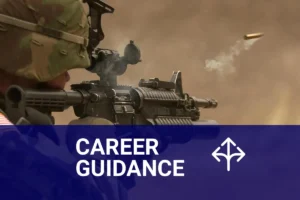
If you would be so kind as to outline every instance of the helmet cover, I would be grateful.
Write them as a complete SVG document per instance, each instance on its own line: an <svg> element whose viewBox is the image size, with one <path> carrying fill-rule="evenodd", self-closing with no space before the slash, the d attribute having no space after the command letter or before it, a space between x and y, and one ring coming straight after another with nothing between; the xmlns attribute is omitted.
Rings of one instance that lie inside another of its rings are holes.
<svg viewBox="0 0 300 200"><path fill-rule="evenodd" d="M0 2L0 61L0 69L12 74L41 82L45 82L53 79L63 73L74 68L86 68L91 65L87 49L89 30L88 20L82 2L77 0L5 0Z"/></svg>

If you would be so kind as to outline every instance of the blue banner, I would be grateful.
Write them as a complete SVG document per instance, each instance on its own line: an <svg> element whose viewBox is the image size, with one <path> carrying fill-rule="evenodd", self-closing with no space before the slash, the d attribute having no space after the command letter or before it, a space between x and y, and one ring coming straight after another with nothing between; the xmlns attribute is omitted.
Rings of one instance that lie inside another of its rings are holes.
<svg viewBox="0 0 300 200"><path fill-rule="evenodd" d="M7 126L0 126L0 186L0 199L63 199L67 199L144 200L160 199L164 200L195 199L215 200L224 199L262 200L269 199L276 200L300 198L300 163L299 159L300 151L300 126L131 126L19 126L15 127Z"/></svg>

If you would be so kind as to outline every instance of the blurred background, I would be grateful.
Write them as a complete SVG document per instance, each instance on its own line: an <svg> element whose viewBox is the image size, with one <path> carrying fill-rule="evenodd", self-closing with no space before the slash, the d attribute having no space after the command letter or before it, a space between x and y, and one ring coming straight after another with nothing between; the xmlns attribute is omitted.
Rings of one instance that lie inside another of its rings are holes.
<svg viewBox="0 0 300 200"><path fill-rule="evenodd" d="M99 47L117 49L122 55L125 45L132 39L142 50L142 63L129 67L126 74L119 78L119 83L137 85L140 78L150 78L157 77L163 80L169 80L173 70L182 70L184 91L200 98L212 97L218 100L219 104L218 109L202 111L202 118L215 119L221 124L300 124L300 109L298 109L300 80L298 79L300 55L300 1L294 0L285 1L277 0L270 1L248 0L191 0L187 1L171 0L154 0L150 1L138 0L111 0L106 1L115 8L115 14L105 14L102 21L105 38ZM239 40L243 39L244 34L263 31L266 35L254 44L246 51L237 52L238 56L227 55ZM216 71L210 71L205 68L208 60L213 60L221 54L229 56L231 64L235 71L222 76ZM98 77L83 70L72 70L71 75L71 80L68 86L73 83L80 82L84 80L97 79ZM71 109L63 113L56 113L56 120L58 124L65 124L76 117Z"/></svg>

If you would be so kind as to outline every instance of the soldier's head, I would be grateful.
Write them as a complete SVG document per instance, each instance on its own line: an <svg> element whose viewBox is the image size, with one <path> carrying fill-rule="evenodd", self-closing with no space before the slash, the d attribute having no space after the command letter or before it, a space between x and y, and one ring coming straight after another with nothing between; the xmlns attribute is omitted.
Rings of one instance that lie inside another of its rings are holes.
<svg viewBox="0 0 300 200"><path fill-rule="evenodd" d="M87 68L90 64L88 49L89 46L90 23L89 23L87 10L81 0L28 0L24 1L18 0L0 0L0 94L4 90L11 84L18 84L27 87L34 87L38 85L46 85L50 87L63 88L65 84L69 79L68 70L76 68Z"/></svg>

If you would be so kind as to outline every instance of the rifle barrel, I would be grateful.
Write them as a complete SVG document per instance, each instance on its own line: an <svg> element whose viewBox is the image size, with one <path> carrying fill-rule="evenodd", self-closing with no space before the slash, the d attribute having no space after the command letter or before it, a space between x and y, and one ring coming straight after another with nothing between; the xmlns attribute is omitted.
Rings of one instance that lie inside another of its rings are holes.
<svg viewBox="0 0 300 200"><path fill-rule="evenodd" d="M194 106L196 107L207 108L216 108L218 106L218 102L214 99L202 99L194 97L192 97Z"/></svg>

